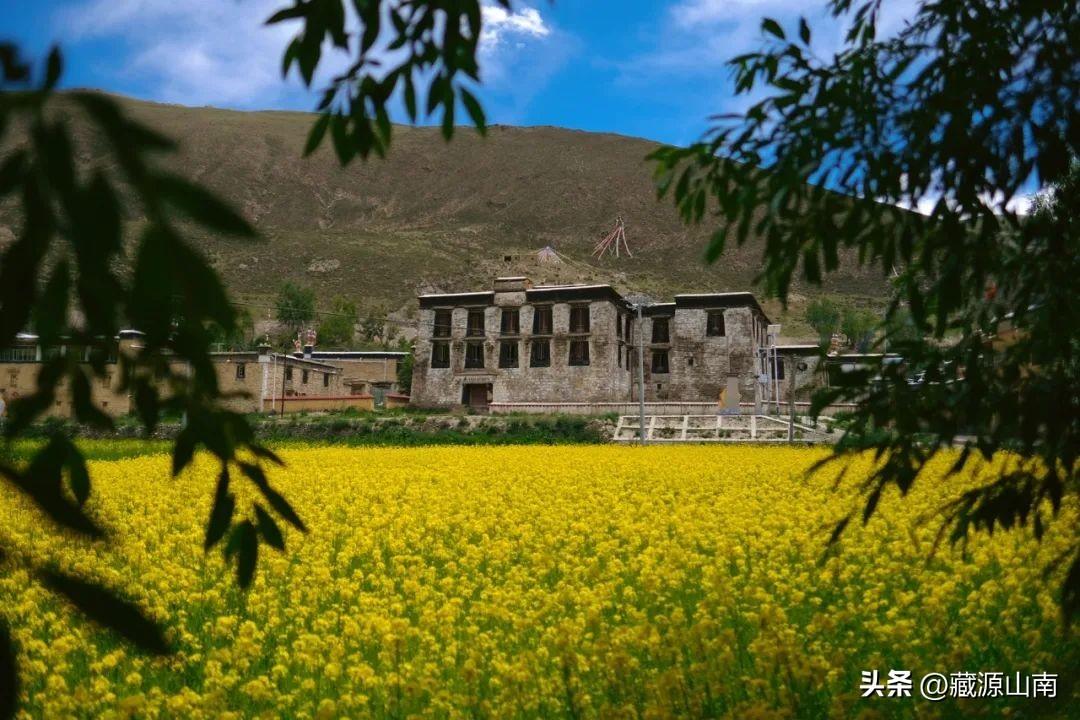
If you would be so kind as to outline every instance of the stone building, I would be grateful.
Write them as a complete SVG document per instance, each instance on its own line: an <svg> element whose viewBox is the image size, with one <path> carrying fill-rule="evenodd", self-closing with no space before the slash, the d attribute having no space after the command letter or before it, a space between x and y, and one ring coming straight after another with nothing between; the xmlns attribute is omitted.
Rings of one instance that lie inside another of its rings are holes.
<svg viewBox="0 0 1080 720"><path fill-rule="evenodd" d="M342 387L342 370L335 365L312 358L310 351L304 356L273 353L265 348L259 351L211 353L221 392L227 396L223 403L226 407L241 412L286 412L329 409L351 406L371 408L371 396L347 396ZM71 346L47 347L41 345L35 335L20 334L13 347L0 351L0 385L8 401L34 393L43 362L54 354L87 353L88 349ZM103 377L93 377L91 384L91 396L95 404L110 416L120 416L133 411L131 398L122 387L120 356L136 354L142 350L141 332L121 331L105 360L106 371ZM72 417L70 391L62 384L47 415L62 417ZM172 368L181 374L185 372L185 364L178 361Z"/></svg>
<svg viewBox="0 0 1080 720"><path fill-rule="evenodd" d="M770 372L764 352L770 321L751 292L676 295L672 302L644 306L640 321L633 305L609 285L533 286L526 277L497 278L492 291L420 295L411 402L420 406L468 406L483 408L492 403L624 403L638 400L638 332L643 333L644 399L648 402L721 402L733 406L762 399L762 379Z"/></svg>
<svg viewBox="0 0 1080 720"><path fill-rule="evenodd" d="M341 384L344 392L351 395L372 395L377 405L382 405L387 396L394 396L402 390L398 383L398 367L408 356L408 352L392 351L323 351L315 350L310 353L311 359L338 367L342 372Z"/></svg>

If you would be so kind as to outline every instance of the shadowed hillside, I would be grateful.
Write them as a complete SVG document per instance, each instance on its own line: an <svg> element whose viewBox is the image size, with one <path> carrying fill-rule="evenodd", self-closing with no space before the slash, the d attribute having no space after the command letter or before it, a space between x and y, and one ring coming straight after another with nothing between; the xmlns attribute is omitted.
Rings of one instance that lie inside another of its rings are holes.
<svg viewBox="0 0 1080 720"><path fill-rule="evenodd" d="M488 288L493 274L528 274L539 282L595 281L665 297L677 292L748 290L758 269L761 245L753 240L710 267L701 262L707 231L683 227L670 201L657 201L646 156L657 145L641 139L552 128L491 127L486 139L463 127L448 145L434 128L397 127L389 157L340 168L327 143L313 157L302 159L301 150L314 115L294 112L241 112L124 101L136 116L180 142L181 154L168 162L225 196L254 222L265 239L254 243L203 237L200 242L235 294L265 304L285 279L313 287L323 305L336 295L351 297L361 306L406 310L417 291ZM828 291L852 296L854 302L871 303L885 292L878 270L860 271L847 262L848 271L831 276ZM590 251L621 214L634 257L592 259ZM785 335L806 334L796 321L804 300L797 285ZM561 265L538 264L535 253L549 244L569 260ZM266 309L253 312L257 319L266 318Z"/></svg>

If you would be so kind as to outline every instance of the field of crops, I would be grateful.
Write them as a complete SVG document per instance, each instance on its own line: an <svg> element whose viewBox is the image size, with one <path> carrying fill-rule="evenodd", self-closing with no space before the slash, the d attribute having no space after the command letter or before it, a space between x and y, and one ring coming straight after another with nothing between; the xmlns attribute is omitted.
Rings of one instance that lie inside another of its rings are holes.
<svg viewBox="0 0 1080 720"><path fill-rule="evenodd" d="M1042 569L1070 540L1061 522L1037 545L1024 531L975 537L965 553L945 546L928 562L937 526L917 523L971 478L939 484L947 462L932 466L911 497L886 497L868 527L852 526L832 556L822 552L832 524L856 502L851 487L833 493L829 476L806 480L803 472L825 451L758 447L532 447L386 449L309 448L284 451L288 467L270 475L312 529L308 535L290 531L286 554L263 550L254 587L244 596L217 551L203 555L201 543L215 476L208 462L172 481L164 454L94 462L92 507L116 532L117 542L105 548L65 541L63 552L26 506L0 487L0 540L38 559L122 588L169 628L178 654L150 660L92 626L11 564L0 571L0 611L12 626L21 654L25 717L331 718L486 717L797 717L1026 716L1032 709L1063 717L1080 699L1071 685L1080 656L1078 640L1063 634L1051 584L1041 579ZM930 702L916 698L859 697L861 670L982 671L1059 673L1058 697L1037 707L1019 696ZM848 474L865 474L867 459Z"/></svg>

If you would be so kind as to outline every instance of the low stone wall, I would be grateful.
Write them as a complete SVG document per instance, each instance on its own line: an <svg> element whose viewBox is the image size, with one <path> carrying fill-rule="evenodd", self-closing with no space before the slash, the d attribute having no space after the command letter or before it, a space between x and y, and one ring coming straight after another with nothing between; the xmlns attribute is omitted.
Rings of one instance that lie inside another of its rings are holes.
<svg viewBox="0 0 1080 720"><path fill-rule="evenodd" d="M490 412L494 414L522 413L531 414L600 415L608 414L633 415L639 413L639 404L632 402L610 403L547 403L503 402L489 404ZM716 402L645 402L645 415L701 415L716 414L719 408ZM839 404L826 407L821 414L827 416L832 416L842 412L850 412L856 407L851 404ZM809 402L795 402L796 415L803 416L808 414L810 406ZM752 414L754 410L754 403L740 403L740 414ZM762 410L763 414L770 414L775 407L771 404L763 404ZM788 411L788 403L781 403L781 414L786 415Z"/></svg>
<svg viewBox="0 0 1080 720"><path fill-rule="evenodd" d="M276 398L271 405L268 398L265 408L266 412L281 413L286 414L300 412L309 412L335 410L343 410L351 408L362 411L374 411L374 398L370 395L349 395L347 396L288 396L284 398Z"/></svg>

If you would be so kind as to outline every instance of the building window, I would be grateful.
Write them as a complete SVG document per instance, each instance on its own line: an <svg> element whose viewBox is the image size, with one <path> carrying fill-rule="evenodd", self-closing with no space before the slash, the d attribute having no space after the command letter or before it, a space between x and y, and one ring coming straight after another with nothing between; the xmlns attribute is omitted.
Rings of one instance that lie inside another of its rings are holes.
<svg viewBox="0 0 1080 720"><path fill-rule="evenodd" d="M0 361L9 362L34 362L37 358L37 351L35 347L15 347L1 350L0 351Z"/></svg>
<svg viewBox="0 0 1080 720"><path fill-rule="evenodd" d="M434 342L432 345L431 368L450 368L450 346L448 342Z"/></svg>
<svg viewBox="0 0 1080 720"><path fill-rule="evenodd" d="M657 374L669 373L668 350L654 350L652 354L652 373Z"/></svg>
<svg viewBox="0 0 1080 720"><path fill-rule="evenodd" d="M621 368L623 367L623 348L621 344L620 344L617 351L617 359L618 367Z"/></svg>
<svg viewBox="0 0 1080 720"><path fill-rule="evenodd" d="M307 384L309 380L309 370L305 369L302 371L301 384Z"/></svg>
<svg viewBox="0 0 1080 720"><path fill-rule="evenodd" d="M620 314L616 314L616 324L617 338L623 338L623 316Z"/></svg>
<svg viewBox="0 0 1080 720"><path fill-rule="evenodd" d="M323 376L323 386L325 387L329 387L330 383L330 373L324 373Z"/></svg>
<svg viewBox="0 0 1080 720"><path fill-rule="evenodd" d="M434 316L433 337L450 337L451 333L452 319L452 311L447 308L442 310L436 310Z"/></svg>
<svg viewBox="0 0 1080 720"><path fill-rule="evenodd" d="M484 336L484 312L481 308L468 311L467 328L466 335L472 337Z"/></svg>
<svg viewBox="0 0 1080 720"><path fill-rule="evenodd" d="M586 340L571 340L569 347L569 365L574 366L585 366L590 364L589 351L589 342Z"/></svg>
<svg viewBox="0 0 1080 720"><path fill-rule="evenodd" d="M291 381L293 378L293 367L285 367L285 379Z"/></svg>
<svg viewBox="0 0 1080 720"><path fill-rule="evenodd" d="M588 306L571 306L570 311L570 333L588 333L590 330L590 315Z"/></svg>
<svg viewBox="0 0 1080 720"><path fill-rule="evenodd" d="M688 356L687 361L688 366L693 366L694 364L694 357L692 356Z"/></svg>
<svg viewBox="0 0 1080 720"><path fill-rule="evenodd" d="M503 341L500 345L500 349L499 368L515 368L519 367L519 344L515 341Z"/></svg>
<svg viewBox="0 0 1080 720"><path fill-rule="evenodd" d="M535 340L531 342L530 359L530 367L550 367L550 341L546 340Z"/></svg>
<svg viewBox="0 0 1080 720"><path fill-rule="evenodd" d="M632 352L633 352L630 346L627 346L626 351L626 368L628 371L632 369L632 365L633 359Z"/></svg>
<svg viewBox="0 0 1080 720"><path fill-rule="evenodd" d="M723 311L710 311L707 316L707 322L706 335L712 337L725 337L725 324Z"/></svg>
<svg viewBox="0 0 1080 720"><path fill-rule="evenodd" d="M552 306L538 306L534 308L533 323L533 334L542 335L551 334L553 325L552 320Z"/></svg>
<svg viewBox="0 0 1080 720"><path fill-rule="evenodd" d="M520 335L520 311L516 309L503 309L501 317L501 335Z"/></svg>
<svg viewBox="0 0 1080 720"><path fill-rule="evenodd" d="M668 318L654 318L652 322L652 343L669 343L669 325Z"/></svg>
<svg viewBox="0 0 1080 720"><path fill-rule="evenodd" d="M484 348L483 343L475 342L466 343L465 369L477 369L485 367Z"/></svg>
<svg viewBox="0 0 1080 720"><path fill-rule="evenodd" d="M246 375L246 363L237 363L235 370L235 376L237 380L241 380L245 379Z"/></svg>

